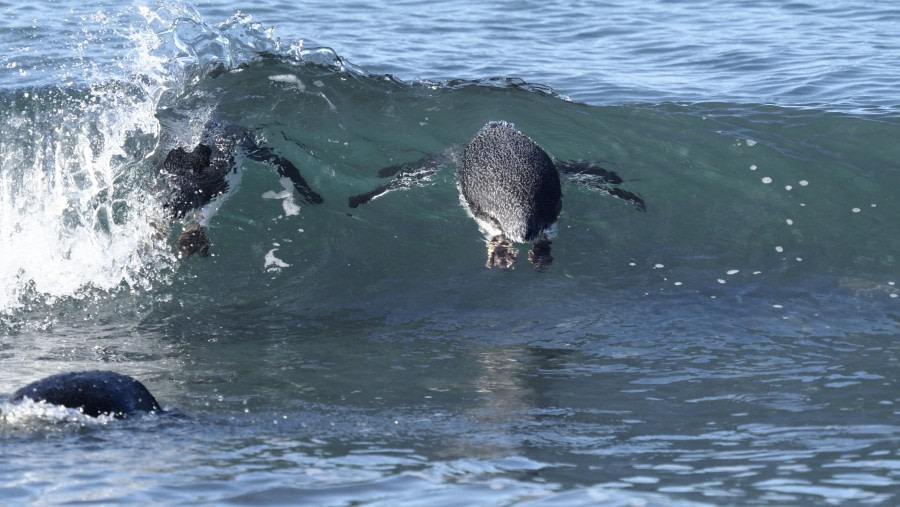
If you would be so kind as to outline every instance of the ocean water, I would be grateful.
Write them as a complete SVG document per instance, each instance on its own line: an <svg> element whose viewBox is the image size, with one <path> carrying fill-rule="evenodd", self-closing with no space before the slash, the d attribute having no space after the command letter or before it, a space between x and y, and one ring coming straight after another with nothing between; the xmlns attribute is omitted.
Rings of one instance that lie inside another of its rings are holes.
<svg viewBox="0 0 900 507"><path fill-rule="evenodd" d="M900 397L898 391L900 120L900 10L888 2L712 2L659 0L643 2L261 2L0 2L0 496L5 504L123 503L289 505L895 505L900 499ZM350 209L347 198L387 182L377 170L463 145L486 121L509 120L558 160L586 160L613 170L648 203L646 212L570 178L563 179L563 205L549 270L532 270L522 244L515 270L487 270L484 237L460 204L453 162L415 185ZM167 218L161 161L172 147L195 145L210 119L241 125L297 166L324 203L308 205L265 164L240 159L241 183L209 221L212 257L180 259L174 241L187 222ZM6 403L8 394L30 381L56 372L100 368L127 373L143 381L169 412L124 420L95 419L61 408Z"/></svg>

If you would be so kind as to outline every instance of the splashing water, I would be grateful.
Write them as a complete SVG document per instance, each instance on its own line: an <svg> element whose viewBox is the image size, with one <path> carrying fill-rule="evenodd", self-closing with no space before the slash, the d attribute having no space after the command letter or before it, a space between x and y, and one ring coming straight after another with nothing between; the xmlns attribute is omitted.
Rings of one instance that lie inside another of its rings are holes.
<svg viewBox="0 0 900 507"><path fill-rule="evenodd" d="M155 246L153 201L135 168L152 146L156 127L150 103L131 97L124 85L111 85L70 92L48 89L25 91L0 104L3 145L0 178L0 236L4 250L0 263L0 312L20 306L22 293L30 291L52 298L72 295L89 286L106 290L125 284L130 287L146 286L148 279L141 273Z"/></svg>
<svg viewBox="0 0 900 507"><path fill-rule="evenodd" d="M158 118L159 109L192 93L190 86L211 72L234 67L263 52L283 51L273 34L239 13L217 26L206 25L193 7L183 3L161 3L152 8L142 6L129 8L124 16L132 21L114 34L132 46L127 59L116 70L101 72L93 64L80 60L86 82L76 87L45 85L0 94L0 316L37 302L51 303L65 297L82 298L88 290L148 289L158 282L167 282L175 262L166 245L167 234L158 199L161 191L153 161L165 137ZM107 36L90 38L78 44L109 44ZM319 53L290 48L298 58ZM74 75L71 62L64 66L66 76Z"/></svg>

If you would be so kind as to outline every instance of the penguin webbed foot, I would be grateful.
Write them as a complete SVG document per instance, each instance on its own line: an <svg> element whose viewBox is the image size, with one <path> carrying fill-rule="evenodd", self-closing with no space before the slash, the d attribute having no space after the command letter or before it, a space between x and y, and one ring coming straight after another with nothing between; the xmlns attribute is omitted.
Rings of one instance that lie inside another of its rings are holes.
<svg viewBox="0 0 900 507"><path fill-rule="evenodd" d="M535 270L544 271L548 269L552 263L553 259L551 252L551 246L552 242L544 236L534 242L531 249L528 253L528 258Z"/></svg>
<svg viewBox="0 0 900 507"><path fill-rule="evenodd" d="M514 248L512 242L504 236L500 235L492 238L487 242L487 254L488 258L485 266L490 269L497 268L508 270L512 269L517 258L518 250Z"/></svg>
<svg viewBox="0 0 900 507"><path fill-rule="evenodd" d="M569 178L591 188L623 200L635 206L638 211L646 212L646 204L640 196L632 192L625 190L620 187L624 180L616 172L601 167L590 162L580 161L557 161L555 164L558 170Z"/></svg>
<svg viewBox="0 0 900 507"><path fill-rule="evenodd" d="M199 257L207 257L211 255L209 250L210 244L207 234L207 228L197 224L192 224L183 230L179 236L177 244L180 258L187 258L196 253Z"/></svg>

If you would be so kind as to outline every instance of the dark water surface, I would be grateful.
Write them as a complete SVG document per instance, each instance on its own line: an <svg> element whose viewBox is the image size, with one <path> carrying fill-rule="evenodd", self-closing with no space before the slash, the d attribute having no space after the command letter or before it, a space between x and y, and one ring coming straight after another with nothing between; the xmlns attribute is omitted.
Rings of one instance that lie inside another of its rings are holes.
<svg viewBox="0 0 900 507"><path fill-rule="evenodd" d="M501 25L492 6L455 1L422 11L419 3L308 5L301 10L271 1L249 8L232 2L223 5L135 4L126 8L62 3L33 6L0 4L0 47L17 49L0 61L0 401L26 382L59 371L106 368L136 376L174 413L120 421L96 420L56 407L0 405L0 498L11 503L123 502L348 505L725 505L896 504L900 487L897 360L900 151L896 83L897 44L885 28L897 11L844 5L720 4L697 10L698 2L515 4ZM346 199L385 182L376 171L464 143L487 121L509 120L559 160L590 160L616 172L648 203L646 212L570 179L563 182L563 209L548 271L532 270L524 244L514 271L487 270L484 237L460 205L453 162L413 189L393 191L355 210ZM268 166L244 159L240 186L209 222L213 257L178 259L174 241L184 223L167 220L159 165L168 148L195 144L209 118L241 124L297 165L325 203L307 205ZM699 41L714 20L733 28Z"/></svg>

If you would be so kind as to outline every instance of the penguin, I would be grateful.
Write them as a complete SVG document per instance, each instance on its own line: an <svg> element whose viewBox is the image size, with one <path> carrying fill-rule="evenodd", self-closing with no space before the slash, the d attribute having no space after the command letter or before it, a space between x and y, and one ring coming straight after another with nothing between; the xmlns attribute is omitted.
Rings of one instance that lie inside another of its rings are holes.
<svg viewBox="0 0 900 507"><path fill-rule="evenodd" d="M355 208L392 190L412 186L425 181L443 165L457 160L457 177L460 201L486 235L488 256L486 268L512 269L518 253L513 243L532 243L528 259L536 269L547 269L551 264L550 244L562 206L560 171L593 187L630 203L642 212L647 209L642 197L618 187L624 181L613 172L585 162L555 161L535 142L516 128L514 124L504 121L492 121L483 126L462 149L452 148L441 155L430 155L417 162L393 166L379 170L379 176L395 176L392 181L373 190L349 198L349 207Z"/></svg>
<svg viewBox="0 0 900 507"><path fill-rule="evenodd" d="M79 410L86 415L94 417L104 415L121 418L143 413L161 413L162 409L157 401L144 385L132 377L111 371L94 370L92 371L70 372L53 375L33 382L17 390L10 399L10 403L19 404L26 398L36 402L43 402Z"/></svg>
<svg viewBox="0 0 900 507"><path fill-rule="evenodd" d="M510 268L515 261L517 252L510 244L532 242L529 258L535 267L547 267L551 262L549 236L562 208L562 197L559 173L549 155L532 140L506 122L492 122L483 127L465 146L458 172L459 190L468 210L489 237L487 267Z"/></svg>
<svg viewBox="0 0 900 507"><path fill-rule="evenodd" d="M163 206L170 218L180 220L192 214L195 223L188 225L179 236L178 243L179 254L184 258L197 254L202 257L209 256L209 240L207 234L207 224L218 209L239 185L241 174L237 157L244 156L273 167L281 177L287 177L305 202L315 205L322 204L323 198L311 188L295 165L269 148L258 144L249 129L226 122L213 120L206 124L200 142L189 151L179 146L169 151L163 163L162 171L166 178L169 188L167 199Z"/></svg>

